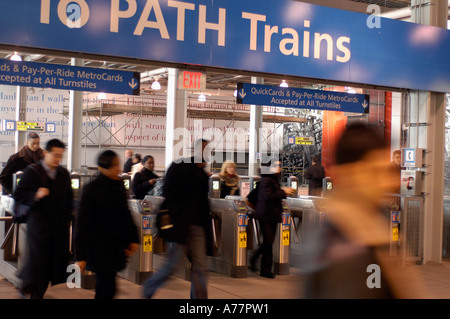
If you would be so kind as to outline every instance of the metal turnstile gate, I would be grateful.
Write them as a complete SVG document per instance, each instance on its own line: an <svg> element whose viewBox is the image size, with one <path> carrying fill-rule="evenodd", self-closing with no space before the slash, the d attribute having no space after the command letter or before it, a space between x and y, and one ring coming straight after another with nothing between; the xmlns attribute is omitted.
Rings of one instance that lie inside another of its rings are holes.
<svg viewBox="0 0 450 319"><path fill-rule="evenodd" d="M236 199L230 199L210 198L210 202L211 212L213 216L213 231L217 243L218 257L208 257L208 266L210 270L230 276L230 277L241 278L247 277L247 243L248 209L246 204L242 200Z"/></svg>
<svg viewBox="0 0 450 319"><path fill-rule="evenodd" d="M120 276L137 284L141 284L153 273L153 237L155 234L156 216L156 212L151 202L145 199L141 200L131 199L133 200L128 200L129 207L135 224L137 225L140 239L140 244L138 252L129 257L127 265L125 269L119 273Z"/></svg>

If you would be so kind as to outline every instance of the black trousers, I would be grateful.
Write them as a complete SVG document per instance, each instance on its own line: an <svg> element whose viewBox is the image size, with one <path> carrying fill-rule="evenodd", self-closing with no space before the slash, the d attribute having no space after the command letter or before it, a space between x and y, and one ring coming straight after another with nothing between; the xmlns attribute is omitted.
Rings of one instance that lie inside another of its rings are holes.
<svg viewBox="0 0 450 319"><path fill-rule="evenodd" d="M48 280L42 280L41 282L32 284L29 284L22 288L21 291L24 294L28 294L30 295L30 299L43 299L47 289L50 281Z"/></svg>
<svg viewBox="0 0 450 319"><path fill-rule="evenodd" d="M265 273L272 272L273 260L273 244L275 239L278 222L273 222L259 221L261 233L262 233L263 241L256 252L252 258L252 262L255 262L261 254L261 273Z"/></svg>
<svg viewBox="0 0 450 319"><path fill-rule="evenodd" d="M116 292L116 272L96 272L95 300L96 299L113 299Z"/></svg>

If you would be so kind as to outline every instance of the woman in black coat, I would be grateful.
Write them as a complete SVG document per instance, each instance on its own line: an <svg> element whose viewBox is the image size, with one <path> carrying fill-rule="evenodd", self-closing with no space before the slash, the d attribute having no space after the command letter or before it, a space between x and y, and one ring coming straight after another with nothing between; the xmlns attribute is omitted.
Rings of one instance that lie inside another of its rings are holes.
<svg viewBox="0 0 450 319"><path fill-rule="evenodd" d="M292 188L281 188L280 183L281 169L280 162L276 161L270 168L269 174L261 174L260 187L256 206L255 217L259 222L263 238L263 242L250 260L250 267L254 272L256 269L256 261L261 254L261 268L260 273L261 277L276 278L272 271L273 259L273 244L275 239L277 226L280 221L281 223L282 205L282 199L283 199L294 191ZM267 169L265 166L262 170Z"/></svg>
<svg viewBox="0 0 450 319"><path fill-rule="evenodd" d="M121 169L119 165L119 157L112 151L106 151L99 156L98 163L101 174L84 188L81 198L77 221L75 244L75 259L82 272L84 268L94 272L97 278L95 299L113 299L116 289L115 280L117 272L125 268L127 261L127 256L131 256L138 249L139 239L138 230L132 219L128 206L125 187L119 176Z"/></svg>
<svg viewBox="0 0 450 319"><path fill-rule="evenodd" d="M136 199L142 199L154 188L156 181L159 176L154 173L154 158L151 155L145 156L142 162L144 166L143 169L135 174L132 183L132 190Z"/></svg>

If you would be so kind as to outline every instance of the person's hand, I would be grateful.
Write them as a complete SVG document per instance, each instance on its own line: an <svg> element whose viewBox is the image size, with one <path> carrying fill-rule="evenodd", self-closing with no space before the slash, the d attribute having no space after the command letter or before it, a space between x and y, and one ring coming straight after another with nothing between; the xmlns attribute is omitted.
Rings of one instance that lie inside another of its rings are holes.
<svg viewBox="0 0 450 319"><path fill-rule="evenodd" d="M78 266L79 266L81 272L83 272L85 269L86 265L86 261L78 261L74 263Z"/></svg>
<svg viewBox="0 0 450 319"><path fill-rule="evenodd" d="M35 195L35 200L38 201L43 198L49 195L50 193L49 189L48 188L44 188L42 187L38 189Z"/></svg>
<svg viewBox="0 0 450 319"><path fill-rule="evenodd" d="M295 189L294 189L290 187L284 187L283 189L286 195L287 196L291 195L295 193Z"/></svg>
<svg viewBox="0 0 450 319"><path fill-rule="evenodd" d="M153 186L156 182L156 181L155 177L154 179L151 179L149 180L149 184Z"/></svg>
<svg viewBox="0 0 450 319"><path fill-rule="evenodd" d="M127 257L131 256L138 250L139 244L135 243L131 243L128 248L128 249L125 250L125 253Z"/></svg>

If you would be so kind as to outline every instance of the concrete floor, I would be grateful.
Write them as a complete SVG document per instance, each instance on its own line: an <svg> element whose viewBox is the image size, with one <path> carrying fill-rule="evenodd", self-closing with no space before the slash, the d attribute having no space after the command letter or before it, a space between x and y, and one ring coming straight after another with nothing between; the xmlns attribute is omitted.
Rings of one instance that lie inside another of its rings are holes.
<svg viewBox="0 0 450 319"><path fill-rule="evenodd" d="M217 273L209 272L208 294L210 299L283 299L297 299L302 298L302 288L304 284L302 269L291 267L289 275L281 275L273 279L263 278L256 274L249 271L247 278L233 278ZM436 299L450 299L450 261L444 261L438 264L430 263L423 265L406 266L416 268L423 280L420 288L424 291L425 298ZM190 298L190 282L177 277L171 277L167 283L154 294L153 299L168 299L177 300ZM45 299L94 299L94 290L69 288L65 284L49 287ZM118 291L115 299L142 299L142 286L119 277L117 279ZM4 277L0 276L0 299L22 299L20 295L12 283L8 282ZM298 194L307 194L307 188L301 187Z"/></svg>
<svg viewBox="0 0 450 319"><path fill-rule="evenodd" d="M301 299L301 290L303 283L302 271L291 267L289 275L278 276L274 279L265 279L250 271L247 278L232 278L216 273L210 272L208 289L209 299ZM423 279L423 290L427 292L425 298L436 299L450 299L450 261L445 261L439 264L430 264L410 266L417 268ZM154 294L154 299L190 299L190 283L182 278L171 277L169 282ZM65 284L49 287L45 299L93 299L95 290L79 289L69 289ZM142 287L124 279L117 277L118 288L117 299L142 299ZM21 297L13 285L0 276L0 299L20 299Z"/></svg>

